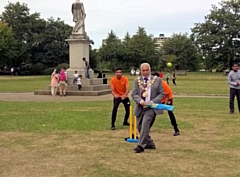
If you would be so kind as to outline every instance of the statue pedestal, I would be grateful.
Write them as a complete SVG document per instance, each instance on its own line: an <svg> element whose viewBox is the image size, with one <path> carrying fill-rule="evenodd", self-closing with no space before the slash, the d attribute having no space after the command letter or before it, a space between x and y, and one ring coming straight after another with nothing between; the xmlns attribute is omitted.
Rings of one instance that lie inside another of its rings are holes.
<svg viewBox="0 0 240 177"><path fill-rule="evenodd" d="M93 44L93 42L87 35L85 31L84 20L86 16L82 3L78 2L72 4L72 10L74 18L75 25L69 39L66 39L69 45L69 69L66 70L67 74L67 84L68 82L67 91L67 95L88 96L97 96L111 93L110 84L103 84L103 80L101 79L94 78L94 72L91 68L89 71L90 79L87 79L85 73L85 62L81 59L85 58L88 63L89 61L89 54L90 44ZM76 70L82 77L81 84L82 82L82 89L79 91L76 83L73 84L73 77ZM33 93L36 95L50 95L51 93L49 84L45 90L37 90ZM79 18L79 13L81 13Z"/></svg>
<svg viewBox="0 0 240 177"><path fill-rule="evenodd" d="M71 68L67 69L67 76L68 80L73 78L73 75L75 71L79 71L77 72L82 75L82 78L86 78L85 75L85 64L83 60L81 59L85 58L89 63L89 46L91 43L91 42L87 36L79 34L80 35L75 34L71 34L70 39L65 40L69 43L69 59L70 67ZM91 78L95 77L94 76L94 71L90 69L89 71L90 77Z"/></svg>
<svg viewBox="0 0 240 177"><path fill-rule="evenodd" d="M111 93L111 89L109 84L103 84L103 80L101 79L94 78L94 71L90 68L89 71L90 79L87 79L85 75L85 64L82 59L85 57L88 62L89 62L89 45L93 42L85 35L75 34L71 34L70 39L65 40L69 43L69 58L70 68L66 70L67 72L67 84L68 82L67 91L67 97L68 95L77 96L98 96L102 95L109 94ZM73 85L73 77L76 70L82 77L81 82L82 84L82 88L79 92L78 87L76 81ZM48 84L48 86L46 86L46 90L38 90L34 91L35 96L36 95L51 95L51 88ZM59 95L59 90L58 93Z"/></svg>

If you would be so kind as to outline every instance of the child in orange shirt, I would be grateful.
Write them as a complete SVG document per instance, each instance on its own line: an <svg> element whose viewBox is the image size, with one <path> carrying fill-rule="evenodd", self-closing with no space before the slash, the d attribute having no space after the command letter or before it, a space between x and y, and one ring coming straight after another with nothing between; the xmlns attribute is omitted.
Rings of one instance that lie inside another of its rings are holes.
<svg viewBox="0 0 240 177"><path fill-rule="evenodd" d="M170 87L167 83L168 82L166 82L162 80L162 85L164 89L164 95L165 95L163 99L161 101L162 104L173 105L173 96L172 91ZM173 136L177 136L180 135L180 131L179 131L175 116L173 112L172 111L168 111L169 119L170 117L171 125L172 125L174 129L174 133ZM160 77L158 76L160 75L156 72L157 73L153 73L152 75ZM152 125L154 121L150 124Z"/></svg>

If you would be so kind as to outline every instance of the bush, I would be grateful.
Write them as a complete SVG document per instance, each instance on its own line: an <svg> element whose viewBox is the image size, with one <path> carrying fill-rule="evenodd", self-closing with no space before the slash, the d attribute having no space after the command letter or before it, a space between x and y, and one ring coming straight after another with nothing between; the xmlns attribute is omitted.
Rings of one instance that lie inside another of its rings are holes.
<svg viewBox="0 0 240 177"><path fill-rule="evenodd" d="M102 73L111 73L112 71L108 69L94 69L94 73L99 73L99 71L102 71Z"/></svg>
<svg viewBox="0 0 240 177"><path fill-rule="evenodd" d="M42 73L42 72L46 66L43 64L39 62L34 64L30 64L27 66L28 67L24 69L24 72L27 72L31 75L41 75Z"/></svg>
<svg viewBox="0 0 240 177"><path fill-rule="evenodd" d="M56 67L50 67L52 68L47 68L42 71L43 75L51 75L55 68Z"/></svg>
<svg viewBox="0 0 240 177"><path fill-rule="evenodd" d="M62 67L63 68L68 69L69 68L69 64L65 63L60 63L62 64L58 64L55 68L58 70L56 71L60 71Z"/></svg>

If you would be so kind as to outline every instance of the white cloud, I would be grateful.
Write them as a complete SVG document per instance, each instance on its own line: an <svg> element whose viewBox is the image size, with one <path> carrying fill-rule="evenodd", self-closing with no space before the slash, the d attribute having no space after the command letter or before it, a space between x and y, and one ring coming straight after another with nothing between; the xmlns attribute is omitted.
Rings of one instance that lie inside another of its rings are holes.
<svg viewBox="0 0 240 177"><path fill-rule="evenodd" d="M183 33L187 32L190 33L190 28L193 27L194 23L203 22L206 15L210 13L211 5L213 4L217 5L220 0L98 0L82 0L87 14L86 22L86 31L90 38L94 40L95 44L93 47L97 48L101 45L102 39L106 38L107 34L112 30L121 38L128 32L132 35L136 32L138 26L145 27L148 34L153 34L157 37L161 32L168 36L174 33ZM73 26L71 10L71 4L75 1L63 0L59 1L53 0L10 0L10 2L14 3L18 2L27 4L31 13L36 12L40 12L42 18L46 19L52 17L55 19L58 17L60 18L70 25ZM0 11L4 11L4 6L8 5L8 0L1 0Z"/></svg>

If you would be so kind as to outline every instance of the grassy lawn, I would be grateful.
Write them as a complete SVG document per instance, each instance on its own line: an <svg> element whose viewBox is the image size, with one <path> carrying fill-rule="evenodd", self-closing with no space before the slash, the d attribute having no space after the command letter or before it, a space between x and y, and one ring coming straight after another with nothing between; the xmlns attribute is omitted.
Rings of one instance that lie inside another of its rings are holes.
<svg viewBox="0 0 240 177"><path fill-rule="evenodd" d="M0 101L0 150L1 154L0 167L0 176L87 176L91 177L120 176L128 177L135 176L141 177L148 176L162 176L160 177L177 176L181 177L190 176L240 176L239 164L240 160L239 128L240 124L239 118L239 114L229 115L227 107L227 99L221 98L175 98L176 109L175 113L181 131L181 135L177 137L172 136L173 131L166 113L158 118L151 132L151 135L155 141L158 150L147 150L141 154L137 154L133 153L134 144L125 142L124 138L128 136L128 128L121 125L124 111L122 106L120 107L117 122L117 130L113 131L109 130L112 103L110 101L88 102L72 102L65 104L60 103L10 102L6 102Z"/></svg>
<svg viewBox="0 0 240 177"><path fill-rule="evenodd" d="M227 83L227 78L220 73L193 73L189 72L187 76L178 76L176 81L178 86L171 88L175 94L200 94L198 95L205 94L212 94L217 95L228 94L229 87ZM8 76L0 76L0 92L28 92L36 90L41 90L45 89L46 85L50 85L50 76L30 76L24 77L18 76L20 77ZM137 76L130 76L128 74L126 75L129 79L130 87L132 87L134 78ZM108 79L108 82L110 82L110 79L115 75L112 73L106 75ZM171 82L171 77L170 80L170 85L172 85Z"/></svg>
<svg viewBox="0 0 240 177"><path fill-rule="evenodd" d="M236 177L240 176L240 171L238 167L240 162L240 147L239 134L240 120L237 112L233 115L228 114L228 98L187 98L175 97L174 102L176 107L175 112L181 135L177 137L172 136L173 130L166 112L158 117L150 133L157 146L157 150L147 150L140 154L135 154L132 149L137 145L123 141L128 135L128 127L122 126L124 111L123 105L119 107L115 132L110 130L110 121L112 105L112 101L97 101L81 102L81 100L73 102L20 102L0 101L0 176L7 177L41 177L45 176L50 177L164 177ZM177 86L172 88L177 94L228 94L228 87L225 76L220 73L188 73L188 76L178 76L177 81ZM49 82L49 76L16 77L0 76L0 92L25 92L37 89L44 89ZM129 77L131 86L134 77ZM21 89L13 84L22 85ZM106 75L109 77L114 75Z"/></svg>

